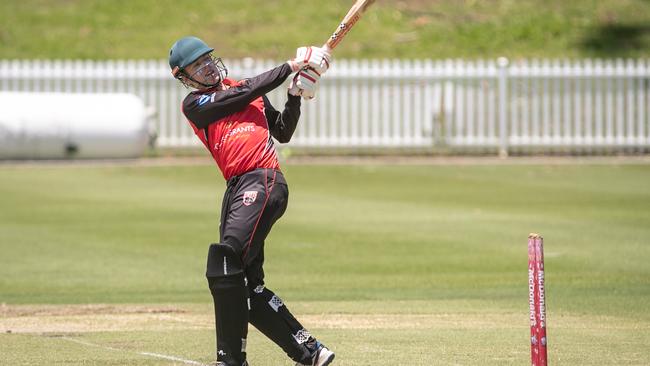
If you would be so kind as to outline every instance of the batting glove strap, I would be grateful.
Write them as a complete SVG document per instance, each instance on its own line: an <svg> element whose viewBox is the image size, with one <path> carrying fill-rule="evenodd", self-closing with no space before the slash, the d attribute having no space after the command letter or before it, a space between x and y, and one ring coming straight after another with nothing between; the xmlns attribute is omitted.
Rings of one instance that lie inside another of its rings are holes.
<svg viewBox="0 0 650 366"><path fill-rule="evenodd" d="M317 87L317 84L320 79L320 74L316 71L310 68L305 68L307 69L300 70L293 78L291 83L289 87L289 94L296 96L300 95L307 100L314 99Z"/></svg>
<svg viewBox="0 0 650 366"><path fill-rule="evenodd" d="M309 67L317 71L320 75L324 73L329 69L331 57L330 53L324 48L312 46L308 47L299 47L296 52L296 57L292 60L297 65L298 69L302 69L306 67Z"/></svg>

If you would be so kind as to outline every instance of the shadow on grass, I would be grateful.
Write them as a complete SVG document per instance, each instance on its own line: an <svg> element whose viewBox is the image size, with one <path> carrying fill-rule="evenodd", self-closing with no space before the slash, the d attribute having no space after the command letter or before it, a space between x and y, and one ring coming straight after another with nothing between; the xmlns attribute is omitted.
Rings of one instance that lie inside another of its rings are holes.
<svg viewBox="0 0 650 366"><path fill-rule="evenodd" d="M618 57L637 56L650 48L650 24L605 24L593 29L578 45L587 53L599 57Z"/></svg>

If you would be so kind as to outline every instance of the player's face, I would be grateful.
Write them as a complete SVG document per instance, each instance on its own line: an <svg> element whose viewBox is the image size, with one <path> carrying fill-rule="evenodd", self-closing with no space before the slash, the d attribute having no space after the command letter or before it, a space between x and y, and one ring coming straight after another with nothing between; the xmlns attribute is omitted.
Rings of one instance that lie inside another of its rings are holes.
<svg viewBox="0 0 650 366"><path fill-rule="evenodd" d="M202 56L193 63L186 67L186 71L190 78L204 84L208 85L212 85L217 84L220 80L220 76L219 71L210 53Z"/></svg>

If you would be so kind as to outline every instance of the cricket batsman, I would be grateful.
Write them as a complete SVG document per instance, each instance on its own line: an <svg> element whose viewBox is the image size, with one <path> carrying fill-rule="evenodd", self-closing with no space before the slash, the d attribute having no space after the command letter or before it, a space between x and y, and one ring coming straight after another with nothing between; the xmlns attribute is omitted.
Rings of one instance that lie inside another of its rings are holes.
<svg viewBox="0 0 650 366"><path fill-rule="evenodd" d="M222 201L219 243L209 245L206 275L214 303L217 351L217 366L248 366L246 359L246 341L249 322L284 350L297 365L325 366L331 364L335 354L314 338L293 316L280 298L264 286L264 242L273 225L285 212L288 200L288 187L279 165L273 138L282 144L290 141L300 116L301 98L308 99L314 98L318 79L329 68L330 56L326 49L317 47L299 47L296 57L255 77L238 81L227 78L227 69L221 59L213 55L214 49L196 37L189 36L180 39L171 46L169 61L173 76L192 91L185 98L182 104L182 111L195 133L211 154L227 182L227 187ZM274 108L265 94L280 86L294 73L287 95L287 102L281 112Z"/></svg>

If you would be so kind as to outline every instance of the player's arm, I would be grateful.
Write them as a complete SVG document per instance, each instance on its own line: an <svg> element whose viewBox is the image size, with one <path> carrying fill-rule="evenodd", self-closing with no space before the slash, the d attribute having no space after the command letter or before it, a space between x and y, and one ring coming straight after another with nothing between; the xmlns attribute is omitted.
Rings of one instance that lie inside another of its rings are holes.
<svg viewBox="0 0 650 366"><path fill-rule="evenodd" d="M301 97L288 94L288 99L282 112L277 111L271 104L267 97L265 95L264 98L265 113L269 126L269 130L272 136L281 143L285 143L289 142L296 128L301 113L300 109L301 105Z"/></svg>
<svg viewBox="0 0 650 366"><path fill-rule="evenodd" d="M199 128L205 128L210 124L239 111L243 110L249 103L271 91L281 85L293 71L289 62L284 64L252 78L244 80L242 84L238 86L234 86L227 89L201 95L199 94L192 94L183 102L183 111L187 118L191 121Z"/></svg>

